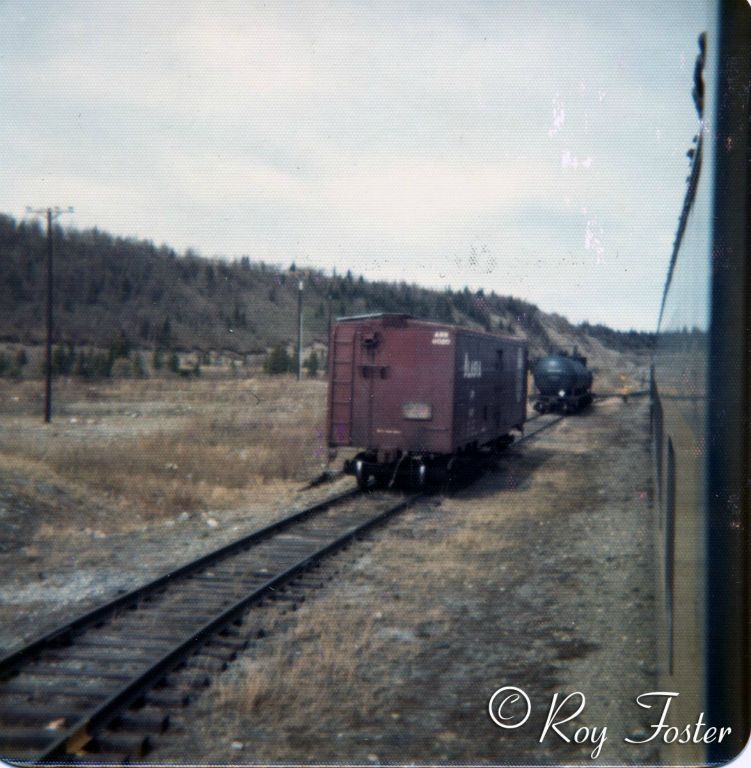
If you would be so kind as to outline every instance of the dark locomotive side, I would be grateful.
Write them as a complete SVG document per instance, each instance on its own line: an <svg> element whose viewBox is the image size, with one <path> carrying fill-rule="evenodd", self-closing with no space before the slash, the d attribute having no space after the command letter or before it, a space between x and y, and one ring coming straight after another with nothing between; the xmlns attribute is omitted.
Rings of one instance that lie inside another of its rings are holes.
<svg viewBox="0 0 751 768"><path fill-rule="evenodd" d="M419 485L446 479L458 465L484 448L504 446L512 441L511 431L522 429L526 414L527 349L522 341L444 324L421 321L404 314L380 314L339 319L331 329L329 369L328 439L330 448L349 446L363 449L344 466L364 489L373 483L389 485L400 479Z"/></svg>
<svg viewBox="0 0 751 768"><path fill-rule="evenodd" d="M570 355L564 351L549 355L537 361L532 368L535 386L537 390L534 407L540 413L555 411L566 413L575 412L592 403L592 387L593 379L591 371L587 369L587 358L577 354L576 347Z"/></svg>
<svg viewBox="0 0 751 768"><path fill-rule="evenodd" d="M657 636L659 640L659 690L676 692L670 706L671 723L695 723L699 714L711 729L730 729L729 737L688 743L667 742L660 745L664 760L673 764L722 764L734 758L745 746L751 730L751 626L748 619L751 596L750 490L751 422L751 293L749 289L751 246L751 106L747 87L751 79L751 11L745 1L710 2L707 33L700 36L693 91L700 127L688 154L691 161L686 190L664 288L651 380L654 487L657 515L656 540L659 568L657 584Z"/></svg>

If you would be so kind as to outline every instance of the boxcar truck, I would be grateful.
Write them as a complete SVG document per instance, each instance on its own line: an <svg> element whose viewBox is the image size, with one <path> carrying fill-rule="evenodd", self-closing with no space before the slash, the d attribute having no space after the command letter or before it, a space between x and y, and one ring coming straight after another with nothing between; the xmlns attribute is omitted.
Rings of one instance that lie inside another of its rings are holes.
<svg viewBox="0 0 751 768"><path fill-rule="evenodd" d="M328 442L334 454L340 446L360 448L360 452L345 464L345 471L355 475L362 489L374 484L392 485L398 478L418 485L446 479L460 465L467 462L484 448L500 447L512 441L511 430L522 430L526 415L527 387L527 350L524 341L460 327L417 320L406 314L378 314L337 319L331 331L329 361Z"/></svg>

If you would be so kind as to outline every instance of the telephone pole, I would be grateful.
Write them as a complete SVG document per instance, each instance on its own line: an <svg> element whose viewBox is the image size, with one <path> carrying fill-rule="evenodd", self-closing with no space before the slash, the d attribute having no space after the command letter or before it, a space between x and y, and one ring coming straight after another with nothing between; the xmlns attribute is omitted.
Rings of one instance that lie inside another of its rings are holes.
<svg viewBox="0 0 751 768"><path fill-rule="evenodd" d="M302 302L304 284L302 280L300 280L298 286L298 329L297 352L297 380L300 381L302 377L302 363L303 353L302 349L303 327Z"/></svg>
<svg viewBox="0 0 751 768"><path fill-rule="evenodd" d="M44 423L51 423L52 399L52 350L53 328L53 257L54 251L53 228L52 224L55 219L64 213L73 213L74 209L70 207L63 209L59 207L53 207L34 209L27 207L26 213L38 216L46 216L47 242L47 280L46 303L46 341L45 386L45 404Z"/></svg>

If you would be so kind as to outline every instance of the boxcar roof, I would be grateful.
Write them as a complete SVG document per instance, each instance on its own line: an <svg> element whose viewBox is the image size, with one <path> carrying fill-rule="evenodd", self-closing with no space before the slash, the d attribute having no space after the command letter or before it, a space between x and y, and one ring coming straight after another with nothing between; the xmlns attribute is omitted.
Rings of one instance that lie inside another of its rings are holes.
<svg viewBox="0 0 751 768"><path fill-rule="evenodd" d="M512 335L486 331L481 329L458 325L457 324L416 318L412 315L407 313L387 312L377 312L358 315L337 317L335 322L354 322L367 320L392 319L408 320L420 325L428 325L448 329L455 332L469 333L484 336L502 339L506 341L521 343L527 343L526 339Z"/></svg>
<svg viewBox="0 0 751 768"><path fill-rule="evenodd" d="M349 316L336 317L336 322L368 320L368 319L389 318L416 319L412 315L405 313L376 312L378 313L373 313Z"/></svg>

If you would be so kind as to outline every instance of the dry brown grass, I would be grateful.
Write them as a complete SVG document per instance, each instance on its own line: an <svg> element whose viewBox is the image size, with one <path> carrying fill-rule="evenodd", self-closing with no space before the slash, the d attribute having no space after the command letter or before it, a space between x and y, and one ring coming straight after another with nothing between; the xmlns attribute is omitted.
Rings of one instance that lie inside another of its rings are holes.
<svg viewBox="0 0 751 768"><path fill-rule="evenodd" d="M424 638L449 636L460 607L445 598L453 590L458 594L490 579L485 556L492 555L495 563L506 543L499 535L488 536L488 523L499 525L498 504L454 501L461 513L450 518L440 513L440 524L423 519L419 538L404 535L415 523L409 513L400 526L402 534L375 542L370 551L354 568L363 575L349 591L323 594L303 604L287 631L272 632L273 642L242 663L232 679L219 682L211 703L209 731L244 740L246 733L273 734L273 742L264 738L250 746L252 759L275 760L282 756L298 761L309 758L323 759L317 751L306 753L314 745L321 750L321 734L328 734L327 747L336 755L335 734L367 730L385 717L397 730L402 719L409 715L410 691L395 693L402 675L410 675L425 653ZM383 585L384 564L398 562L399 579L384 591L371 589L371 581Z"/></svg>
<svg viewBox="0 0 751 768"><path fill-rule="evenodd" d="M369 616L359 616L356 625L344 624L339 619L342 612L331 600L325 607L319 606L306 613L307 625L296 627L283 643L276 645L269 656L260 661L252 659L244 663L240 681L230 686L224 686L220 693L220 707L245 714L257 714L263 705L273 700L280 700L292 705L297 709L305 709L324 688L334 688L343 696L355 693L360 685L356 656L373 651L377 643L373 630L373 619Z"/></svg>
<svg viewBox="0 0 751 768"><path fill-rule="evenodd" d="M55 415L52 425L41 424L39 382L0 383L0 460L7 471L24 478L27 496L35 497L40 486L52 485L77 502L113 506L145 520L186 511L225 508L245 502L259 486L276 483L299 483L319 471L326 456L323 438L325 411L325 382L275 378L251 380L193 380L157 379L120 381L94 385L73 381L55 383Z"/></svg>
<svg viewBox="0 0 751 768"><path fill-rule="evenodd" d="M430 613L425 612L409 617L394 615L388 609L375 611L355 600L329 595L304 606L298 613L296 622L289 632L274 637L274 644L256 657L243 661L233 680L218 682L214 700L213 716L222 732L236 724L240 731L250 722L274 730L277 749L286 742L305 741L306 731L335 733L367 723L377 710L388 705L389 696L388 683L377 674L373 666L373 660L399 667L413 662L419 646L393 639L392 629L411 634ZM315 711L315 719L307 717Z"/></svg>

